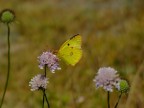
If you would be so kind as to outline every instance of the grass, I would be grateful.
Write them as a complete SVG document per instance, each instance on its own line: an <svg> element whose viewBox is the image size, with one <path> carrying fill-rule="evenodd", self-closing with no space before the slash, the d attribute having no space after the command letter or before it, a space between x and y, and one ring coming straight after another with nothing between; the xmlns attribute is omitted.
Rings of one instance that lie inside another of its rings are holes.
<svg viewBox="0 0 144 108"><path fill-rule="evenodd" d="M129 80L130 84L134 81L139 67L143 61L144 47L143 43L144 41L144 16L142 4L144 4L142 0L137 1L135 0L127 2L128 3L120 1L117 3L111 0L106 1L102 0L97 1L92 0L86 1L57 1L59 0L49 1L43 0L42 2L36 1L20 1L16 0L9 2L1 1L0 10L7 8L13 9L16 13L16 22L11 25L11 44L12 49L11 58L12 67L10 81L3 108L40 108L42 101L42 92L31 92L28 83L32 77L42 71L38 67L37 57L44 51L51 49L58 50L61 44L72 36L78 33L82 35L83 39L83 56L79 63L74 67L68 66L61 62L62 70L53 74L48 72L49 80L48 88L46 92L52 108L77 108L96 108L104 108L107 106L106 101L106 93L102 90L96 90L93 81L93 79L99 67L104 66L111 66L118 70L122 77ZM6 31L6 27L2 24L0 24L0 77L1 81L0 86L0 97L3 90L3 86L5 82L7 67L7 59ZM141 85L140 89L136 89L135 95L132 97L133 108L141 107L144 106L143 99L144 94L143 90L144 84L142 77L138 85ZM126 104L127 95L124 95L119 105L120 108L124 107ZM112 95L111 104L114 105L117 94L116 92ZM84 101L77 101L82 97ZM73 88L71 85L73 82Z"/></svg>

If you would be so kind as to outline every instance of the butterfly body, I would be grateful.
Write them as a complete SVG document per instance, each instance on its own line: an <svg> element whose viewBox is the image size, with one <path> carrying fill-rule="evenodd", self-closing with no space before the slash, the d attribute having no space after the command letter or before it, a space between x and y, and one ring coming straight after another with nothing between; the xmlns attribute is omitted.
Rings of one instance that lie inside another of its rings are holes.
<svg viewBox="0 0 144 108"><path fill-rule="evenodd" d="M82 49L81 48L82 40L80 35L76 35L72 37L63 44L60 48L58 52L58 56L64 61L68 64L73 65L73 66L81 59L82 55Z"/></svg>

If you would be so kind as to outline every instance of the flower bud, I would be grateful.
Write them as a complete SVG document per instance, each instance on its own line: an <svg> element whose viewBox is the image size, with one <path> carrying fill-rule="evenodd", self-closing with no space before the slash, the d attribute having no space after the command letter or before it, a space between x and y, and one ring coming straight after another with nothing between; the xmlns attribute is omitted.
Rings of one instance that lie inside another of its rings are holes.
<svg viewBox="0 0 144 108"><path fill-rule="evenodd" d="M127 93L129 89L129 85L127 81L125 80L120 80L119 83L118 90L123 93Z"/></svg>
<svg viewBox="0 0 144 108"><path fill-rule="evenodd" d="M9 9L7 9L3 10L0 14L0 21L4 23L8 23L6 24L13 22L15 18L15 15L13 11Z"/></svg>

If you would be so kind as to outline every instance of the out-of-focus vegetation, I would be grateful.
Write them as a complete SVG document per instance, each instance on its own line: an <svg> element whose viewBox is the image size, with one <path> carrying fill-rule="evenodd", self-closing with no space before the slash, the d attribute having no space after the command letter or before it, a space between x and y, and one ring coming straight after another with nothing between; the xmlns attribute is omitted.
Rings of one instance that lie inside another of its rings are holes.
<svg viewBox="0 0 144 108"><path fill-rule="evenodd" d="M82 35L83 41L82 47L83 49L83 56L79 63L74 67L68 66L62 63L61 62L62 70L53 74L48 71L49 81L47 92L48 98L50 102L51 108L106 108L107 104L106 97L107 94L102 90L96 90L93 79L99 67L104 66L110 66L115 68L123 78L128 80L131 85L130 97L127 95L123 95L118 108L124 108L127 104L127 108L143 108L144 104L144 64L142 64L144 57L144 1L142 0L50 0L13 0L9 1L5 0L0 0L0 11L6 8L10 8L14 10L16 14L16 19L15 23L11 24L11 55L12 59L11 61L12 67L10 81L4 103L3 108L40 108L42 101L42 93L38 91L31 93L28 83L33 76L43 71L38 68L37 56L47 50L59 49L61 44L72 36L78 33ZM0 23L0 96L2 96L4 83L5 83L7 68L7 55L6 26ZM111 104L113 107L119 94L115 91L111 96ZM129 102L126 102L127 98Z"/></svg>

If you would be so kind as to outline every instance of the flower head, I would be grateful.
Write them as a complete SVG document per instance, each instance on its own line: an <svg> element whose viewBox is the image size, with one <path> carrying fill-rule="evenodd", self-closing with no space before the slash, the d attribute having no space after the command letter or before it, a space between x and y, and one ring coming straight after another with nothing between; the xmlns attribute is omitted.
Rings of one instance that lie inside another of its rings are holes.
<svg viewBox="0 0 144 108"><path fill-rule="evenodd" d="M44 52L38 57L39 65L40 69L43 69L46 64L47 66L50 70L52 72L54 72L56 70L60 70L61 68L59 66L58 60L59 62L59 60L57 56L50 52Z"/></svg>
<svg viewBox="0 0 144 108"><path fill-rule="evenodd" d="M46 87L48 82L48 78L47 78L43 75L39 74L37 75L31 79L30 83L29 81L29 86L31 86L31 91L33 91L41 89L46 89Z"/></svg>
<svg viewBox="0 0 144 108"><path fill-rule="evenodd" d="M9 9L7 9L3 10L0 14L0 18L1 22L6 23L10 23L14 21L15 17L15 15L13 11Z"/></svg>
<svg viewBox="0 0 144 108"><path fill-rule="evenodd" d="M110 67L102 67L104 68L100 68L98 71L97 75L95 77L94 81L96 84L96 88L103 87L104 90L112 92L113 91L113 87L116 87L117 82L119 81L119 77L116 70Z"/></svg>
<svg viewBox="0 0 144 108"><path fill-rule="evenodd" d="M128 82L125 80L120 80L117 85L118 92L119 91L123 93L127 93L130 87L129 86Z"/></svg>

